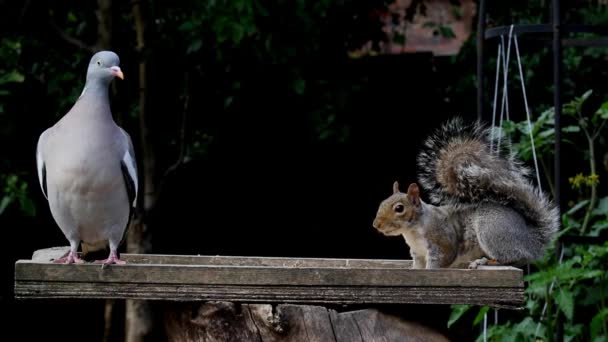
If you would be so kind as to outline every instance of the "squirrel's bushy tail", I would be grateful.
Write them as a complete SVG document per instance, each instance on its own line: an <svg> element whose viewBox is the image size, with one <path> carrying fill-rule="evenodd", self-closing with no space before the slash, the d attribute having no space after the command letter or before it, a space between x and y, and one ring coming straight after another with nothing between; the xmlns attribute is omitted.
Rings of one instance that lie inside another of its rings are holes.
<svg viewBox="0 0 608 342"><path fill-rule="evenodd" d="M552 239L559 227L559 215L556 207L528 178L530 171L506 149L507 143L503 142L499 147L500 154L496 152L497 140L491 137L491 128L487 128L478 122L465 123L461 118L457 117L447 121L425 141L417 160L419 168L419 182L428 193L431 203L445 205L472 205L490 202L499 203L512 208L520 213L530 225L537 228L545 243Z"/></svg>

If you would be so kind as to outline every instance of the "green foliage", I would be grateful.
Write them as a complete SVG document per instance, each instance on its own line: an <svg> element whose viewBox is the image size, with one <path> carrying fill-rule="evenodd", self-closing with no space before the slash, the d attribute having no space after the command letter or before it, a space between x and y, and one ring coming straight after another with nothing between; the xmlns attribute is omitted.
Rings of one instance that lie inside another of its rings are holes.
<svg viewBox="0 0 608 342"><path fill-rule="evenodd" d="M22 83L25 79L24 75L18 70L18 59L21 52L21 43L17 40L6 38L0 40L0 59L4 61L0 66L0 115L4 113L3 100L11 94L11 86L15 83Z"/></svg>
<svg viewBox="0 0 608 342"><path fill-rule="evenodd" d="M572 340L576 341L604 339L608 336L606 327L608 310L605 305L606 295L608 288L605 272L605 265L608 261L608 242L601 245L566 247L565 254L569 256L563 263L558 263L548 255L538 264L539 270L525 277L527 284L526 292L528 299L525 312L519 320L513 319L502 324L489 326L487 333L489 341L518 341L522 340L551 339L548 333L555 330L557 316L560 312L564 321L564 328L565 340ZM447 326L451 326L472 306L455 306ZM476 326L487 311L488 307L483 307L478 310L478 315L471 325ZM546 300L550 301L547 311L541 320L542 304ZM547 290L553 286L553 292L549 295ZM482 335L476 341L483 341Z"/></svg>
<svg viewBox="0 0 608 342"><path fill-rule="evenodd" d="M0 185L2 185L2 197L0 197L0 215L1 215L12 206L16 206L22 213L28 216L34 216L36 213L36 209L35 205L28 195L28 184L17 175L13 174L7 175L0 175Z"/></svg>
<svg viewBox="0 0 608 342"><path fill-rule="evenodd" d="M205 43L218 48L218 55L222 49L219 49L223 44L228 44L234 46L238 46L245 38L250 37L258 31L255 19L255 14L267 15L267 11L264 8L258 1L246 0L237 0L233 1L223 0L219 1L210 1L198 3L197 10L190 12L190 17L182 18L183 22L178 28L179 31L186 34L190 43L187 49L186 53L191 54L200 51L203 46L203 42L202 37L198 34L201 28L209 28L214 34L214 40Z"/></svg>
<svg viewBox="0 0 608 342"><path fill-rule="evenodd" d="M327 17L332 13L347 12L354 3L348 2L339 4L328 0L312 2L298 1L267 3L256 0L240 0L236 1L218 0L205 2L193 1L167 8L162 17L163 27L176 27L176 33L183 41L175 41L175 35L169 30L159 30L160 36L178 46L182 45L187 72L207 83L213 92L206 95L209 105L205 114L209 117L221 116L242 110L243 96L252 87L250 77L265 77L264 70L275 75L284 75L276 81L281 83L281 93L275 96L293 99L293 114L305 117L314 139L320 143L341 143L348 140L350 131L343 118L349 95L357 93L357 86L344 79L331 79L323 73L316 70L316 64L324 64L323 56L331 55L342 63L348 59L344 38L356 35L341 31L340 25L334 22L353 20L348 15L333 16L334 25ZM370 8L382 5L382 1L374 1L363 5ZM213 127L208 126L201 133L214 136ZM195 141L191 139L188 143L193 151ZM334 41L326 37L335 37ZM246 70L254 66L255 70Z"/></svg>
<svg viewBox="0 0 608 342"><path fill-rule="evenodd" d="M474 306L470 305L452 305L451 309L452 309L447 325L448 329L449 328L456 322L466 313Z"/></svg>
<svg viewBox="0 0 608 342"><path fill-rule="evenodd" d="M563 322L565 341L604 340L608 337L606 297L608 286L606 279L606 265L608 261L608 242L589 245L570 244L562 245L563 259L556 258L554 248L550 248L542 259L533 264L536 271L525 276L527 301L525 312L501 324L490 327L487 333L490 341L552 339L559 319ZM569 178L571 186L579 196L562 215L562 229L558 235L599 236L608 228L608 196L597 198L600 175L593 169L595 153L588 153L594 150L597 137L601 136L606 120L607 101L600 103L594 111L587 104L594 92L588 91L562 106L565 118L569 118L576 124L566 124L562 129L564 139L581 152L582 162L588 162L589 168ZM526 120L520 122L506 121L500 133L513 140L513 151L521 158L529 161L532 157L532 145L529 135L531 129L536 150L540 159L551 155L555 132L554 123L554 109L546 109L530 126ZM463 316L463 308L454 308L449 326ZM480 316L486 313L488 308L482 307L472 325L478 325ZM605 148L605 141L600 141L601 148Z"/></svg>
<svg viewBox="0 0 608 342"><path fill-rule="evenodd" d="M503 325L493 326L488 329L487 334L488 341L511 341L515 342L520 341L532 341L536 340L535 334L536 324L530 317L526 317L521 321L517 323L509 322ZM482 334L476 340L476 342L480 342L484 341ZM544 333L544 331L539 331L540 333Z"/></svg>
<svg viewBox="0 0 608 342"><path fill-rule="evenodd" d="M0 132L1 137L9 136L14 133L10 122L13 115L5 105L10 102L11 95L16 91L17 87L25 81L25 76L21 70L18 62L22 52L22 45L19 39L15 38L4 38L0 40L0 58L3 62L0 66L0 121L1 125ZM9 162L5 160L0 165L4 164L7 169L0 169L0 205L0 216L12 208L25 215L32 216L36 213L35 206L29 195L27 182L18 174L7 172Z"/></svg>

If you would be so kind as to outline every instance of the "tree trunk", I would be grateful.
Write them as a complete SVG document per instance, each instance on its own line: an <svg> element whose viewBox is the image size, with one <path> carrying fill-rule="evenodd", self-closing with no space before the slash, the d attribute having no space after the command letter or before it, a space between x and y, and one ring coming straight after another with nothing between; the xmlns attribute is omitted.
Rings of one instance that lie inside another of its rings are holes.
<svg viewBox="0 0 608 342"><path fill-rule="evenodd" d="M98 49L102 50L105 49L111 49L112 45L113 20L112 9L112 0L98 0L98 8L96 12L98 23L98 40L96 45Z"/></svg>
<svg viewBox="0 0 608 342"><path fill-rule="evenodd" d="M139 60L139 115L143 172L141 174L143 180L140 184L140 198L144 201L137 206L143 208L131 226L127 235L127 253L146 253L150 251L150 236L147 226L146 219L156 200L155 177L155 159L150 132L150 124L147 111L149 100L149 95L147 79L147 64L145 51L146 45L146 1L132 1L132 11L135 25L137 41L137 49ZM126 301L125 340L129 342L141 342L151 335L153 324L150 303L142 300L137 301L130 300Z"/></svg>
<svg viewBox="0 0 608 342"><path fill-rule="evenodd" d="M112 4L112 0L98 0L96 14L98 24L97 27L97 41L95 45L95 50L112 50L112 44L113 23ZM114 325L116 313L116 300L107 299L105 304L104 317L105 324L103 337L103 341L110 341L114 333L115 326ZM116 95L116 85L113 81L111 88L112 94Z"/></svg>

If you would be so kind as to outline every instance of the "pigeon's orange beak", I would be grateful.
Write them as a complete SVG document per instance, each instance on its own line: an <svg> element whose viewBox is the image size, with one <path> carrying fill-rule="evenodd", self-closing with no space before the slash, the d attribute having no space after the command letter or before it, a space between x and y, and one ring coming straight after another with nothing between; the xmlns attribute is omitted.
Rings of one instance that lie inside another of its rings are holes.
<svg viewBox="0 0 608 342"><path fill-rule="evenodd" d="M111 66L112 73L113 71L114 76L118 77L122 80L124 80L124 76L122 71L121 70L118 66L113 66L112 68Z"/></svg>

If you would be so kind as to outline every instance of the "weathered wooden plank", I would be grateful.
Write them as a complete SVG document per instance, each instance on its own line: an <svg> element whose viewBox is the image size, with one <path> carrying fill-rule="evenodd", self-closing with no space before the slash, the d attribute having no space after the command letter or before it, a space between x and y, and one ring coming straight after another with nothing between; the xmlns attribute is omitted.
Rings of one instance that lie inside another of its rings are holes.
<svg viewBox="0 0 608 342"><path fill-rule="evenodd" d="M401 304L473 304L507 308L520 308L524 301L524 288L489 288L471 287L467 288L435 287L383 287L349 286L322 287L318 286L267 286L207 285L203 284L193 285L169 285L126 283L85 283L63 282L16 282L15 295L17 299L40 298L55 299L66 298L102 298L186 301L213 301L260 302L309 303L372 304L394 303Z"/></svg>
<svg viewBox="0 0 608 342"><path fill-rule="evenodd" d="M513 268L497 270L493 269L476 270L460 269L435 269L431 270L415 269L302 267L237 266L193 265L170 265L140 264L114 265L104 268L95 264L63 264L41 263L20 259L15 266L15 280L20 281L44 281L51 282L60 281L108 283L171 284L189 285L196 284L239 285L297 285L320 286L328 285L371 286L380 286L483 287L523 287L522 270Z"/></svg>
<svg viewBox="0 0 608 342"><path fill-rule="evenodd" d="M201 256L149 255L126 254L122 256L129 264L104 267L91 263L73 265L55 264L49 261L64 254L64 248L54 248L35 252L32 260L18 260L15 265L15 297L20 299L35 298L90 298L153 299L179 301L221 300L242 302L331 303L419 303L442 304L474 304L513 308L521 306L524 300L522 270L510 267L486 267L478 270L458 269L410 269L410 261L400 260L285 258Z"/></svg>
<svg viewBox="0 0 608 342"><path fill-rule="evenodd" d="M274 257L254 257L232 256L182 255L142 254L121 254L121 259L134 264L153 264L176 265L209 265L242 266L262 266L285 267L309 267L348 268L411 268L412 260L376 259L349 259L327 258L296 258ZM53 260L66 255L69 251L69 247L64 246L43 249L35 251L31 261L40 262L49 262Z"/></svg>
<svg viewBox="0 0 608 342"><path fill-rule="evenodd" d="M338 259L316 258L290 258L268 257L251 257L229 256L199 256L177 255L157 255L135 254L124 254L120 256L128 262L139 264L163 264L186 265L209 265L242 266L259 266L282 267L304 267L347 268L411 268L412 260L356 259Z"/></svg>
<svg viewBox="0 0 608 342"><path fill-rule="evenodd" d="M140 264L181 265L242 266L298 267L339 268L387 268L410 269L412 264L412 260L383 259L305 258L263 257L225 256L187 255L140 254L121 254L121 258L129 263ZM35 251L31 261L38 262L49 262L57 258L67 255L70 247L53 247ZM512 267L504 266L480 266L479 269L508 270L514 269Z"/></svg>

